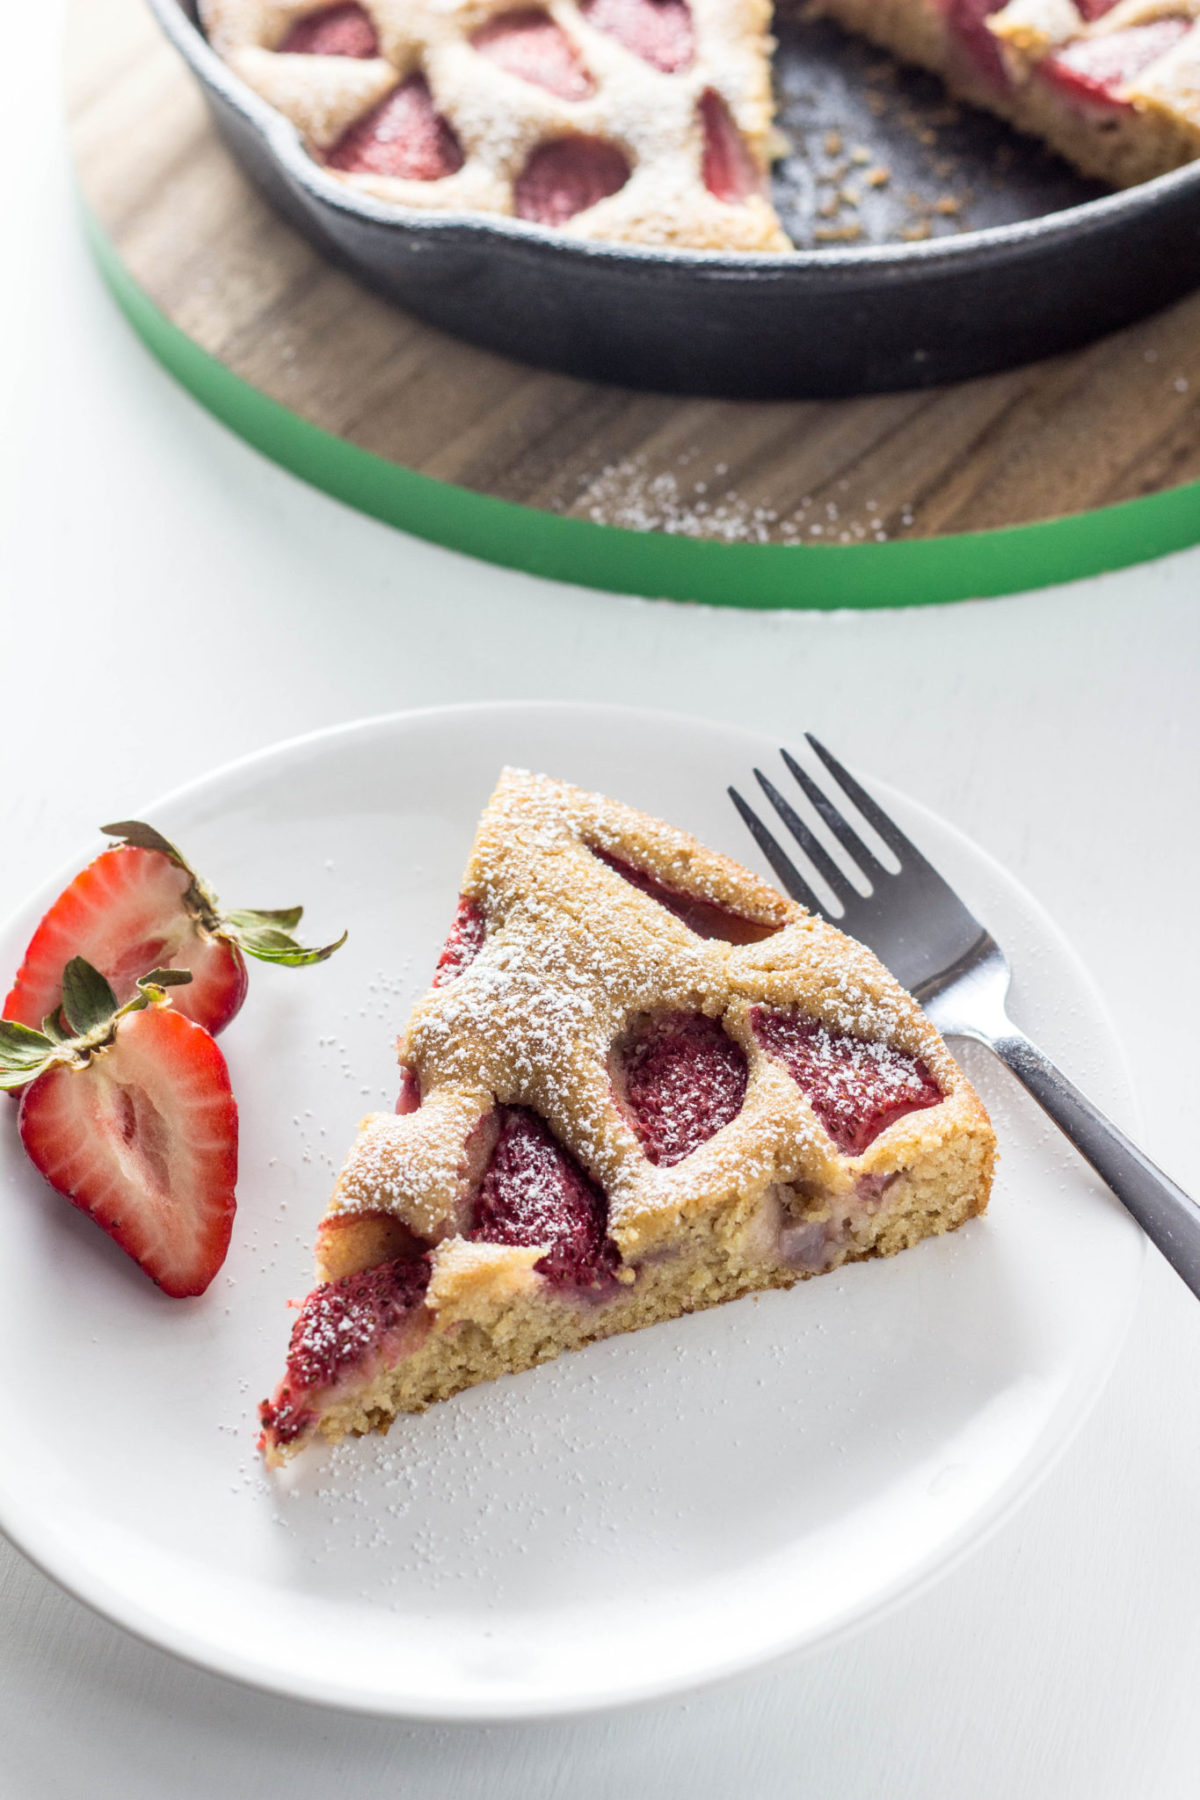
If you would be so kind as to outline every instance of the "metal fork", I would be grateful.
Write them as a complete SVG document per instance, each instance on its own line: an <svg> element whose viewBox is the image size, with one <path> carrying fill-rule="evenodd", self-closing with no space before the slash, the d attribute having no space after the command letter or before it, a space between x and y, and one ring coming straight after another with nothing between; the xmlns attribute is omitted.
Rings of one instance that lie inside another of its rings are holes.
<svg viewBox="0 0 1200 1800"><path fill-rule="evenodd" d="M814 778L785 750L780 751L786 768L872 890L862 895L780 790L757 768L754 774L776 814L842 907L836 917L826 908L767 826L732 786L728 793L786 891L797 901L869 946L919 1002L942 1035L972 1038L988 1046L1008 1067L1124 1205L1194 1293L1200 1298L1200 1207L1141 1152L1009 1019L1006 1009L1011 970L1002 950L941 876L864 789L820 742L806 733L811 748L901 866L894 874L880 862Z"/></svg>

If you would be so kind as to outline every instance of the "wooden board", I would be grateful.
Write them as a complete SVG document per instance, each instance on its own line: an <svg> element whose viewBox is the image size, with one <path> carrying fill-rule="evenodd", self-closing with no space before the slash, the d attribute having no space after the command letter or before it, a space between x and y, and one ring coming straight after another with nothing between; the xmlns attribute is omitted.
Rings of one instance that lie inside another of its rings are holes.
<svg viewBox="0 0 1200 1800"><path fill-rule="evenodd" d="M837 401L758 403L678 399L599 386L521 366L452 339L392 308L328 264L248 187L215 135L195 85L140 0L74 0L68 26L68 111L77 170L87 204L126 272L173 328L248 387L325 433L404 471L563 520L617 527L675 544L702 545L767 545L796 546L913 546L965 533L1006 531L1157 495L1194 497L1195 537L1200 538L1200 497L1186 492L1200 477L1200 296L1080 353L947 389ZM898 600L920 599L920 565L909 552ZM661 574L670 563L662 541L647 592L684 592ZM1178 518L1170 544L1143 535L1145 555L1179 542ZM586 556L573 575L589 580Z"/></svg>

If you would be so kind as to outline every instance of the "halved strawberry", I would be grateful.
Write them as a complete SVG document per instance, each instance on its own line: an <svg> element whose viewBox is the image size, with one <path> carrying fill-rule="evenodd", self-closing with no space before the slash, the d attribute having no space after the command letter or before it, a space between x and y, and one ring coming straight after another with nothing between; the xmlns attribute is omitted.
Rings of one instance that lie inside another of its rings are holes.
<svg viewBox="0 0 1200 1800"><path fill-rule="evenodd" d="M227 1254L235 1208L238 1119L224 1057L207 1031L168 1005L165 986L188 982L186 971L157 971L140 983L134 998L121 1007L104 977L79 957L63 973L63 1005L44 1034L10 1022L0 1023L0 1085L25 1084L18 1125L26 1152L50 1185L89 1215L171 1296L198 1296L208 1287Z"/></svg>
<svg viewBox="0 0 1200 1800"><path fill-rule="evenodd" d="M177 1010L216 1035L241 1008L248 984L243 952L262 960L299 965L325 960L345 939L318 949L305 949L291 936L303 910L221 912L216 898L172 844L151 827L134 821L101 828L124 843L101 854L70 883L40 922L3 1008L3 1017L35 1028L55 1012L62 998L61 974L72 957L81 956L105 975L121 1004L136 992L138 979L152 969L187 968L194 979L177 1001Z"/></svg>

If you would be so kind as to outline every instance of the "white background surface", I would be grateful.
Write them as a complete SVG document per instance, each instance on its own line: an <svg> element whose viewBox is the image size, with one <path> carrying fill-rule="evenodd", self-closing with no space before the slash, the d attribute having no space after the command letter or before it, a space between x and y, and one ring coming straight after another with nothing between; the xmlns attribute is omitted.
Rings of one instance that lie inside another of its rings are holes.
<svg viewBox="0 0 1200 1800"><path fill-rule="evenodd" d="M756 616L610 598L493 570L402 537L316 495L262 461L207 417L146 357L100 289L78 240L58 121L54 5L6 22L6 257L0 296L2 693L0 910L9 910L95 829L220 761L312 727L400 707L474 698L581 697L674 707L794 737L806 726L943 813L1010 865L1056 915L1096 974L1126 1040L1143 1099L1148 1148L1195 1192L1200 1189L1197 1119L1196 797L1200 755L1200 553L1042 595L925 611L836 616ZM844 1646L688 1699L578 1724L460 1729L389 1726L263 1698L183 1667L94 1618L0 1545L0 1795L5 1800L191 1800L210 1795L491 1800L624 1796L815 1796L835 1800L1181 1800L1196 1793L1200 1760L1200 1307L1154 1258L1135 1324L1111 1385L1068 1454L1015 1521L937 1588ZM47 1396L47 1415L67 1430L84 1390Z"/></svg>

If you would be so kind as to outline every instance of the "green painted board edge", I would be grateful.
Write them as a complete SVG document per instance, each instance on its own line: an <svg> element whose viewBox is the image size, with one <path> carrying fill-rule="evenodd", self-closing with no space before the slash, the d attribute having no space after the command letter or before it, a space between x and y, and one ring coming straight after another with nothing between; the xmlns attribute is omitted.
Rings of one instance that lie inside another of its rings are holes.
<svg viewBox="0 0 1200 1800"><path fill-rule="evenodd" d="M203 350L164 315L130 274L100 223L85 205L86 232L104 278L125 315L145 344L196 399L255 448L312 485L372 517L443 546L541 577L618 593L745 608L823 610L911 606L1011 594L1086 577L1160 557L1200 541L1200 482L1079 515L1018 527L941 537L855 545L758 545L717 543L657 532L639 532L556 515L477 493L410 470L322 430L256 390Z"/></svg>

